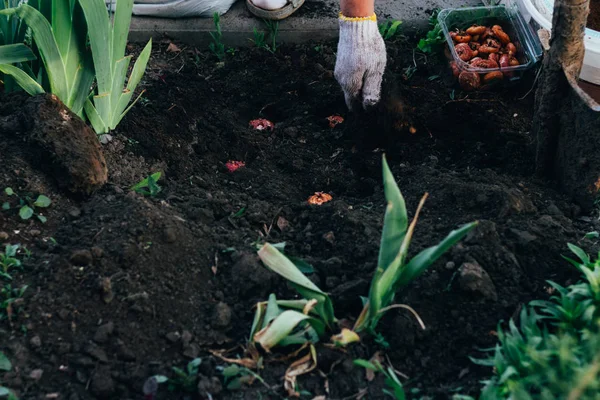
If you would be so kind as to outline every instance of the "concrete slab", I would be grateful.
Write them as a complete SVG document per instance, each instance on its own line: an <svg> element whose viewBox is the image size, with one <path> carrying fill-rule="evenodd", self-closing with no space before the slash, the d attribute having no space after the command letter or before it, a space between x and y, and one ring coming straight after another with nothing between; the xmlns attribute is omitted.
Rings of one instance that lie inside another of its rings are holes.
<svg viewBox="0 0 600 400"><path fill-rule="evenodd" d="M337 38L338 34L337 16L339 8L339 0L307 0L300 10L279 24L279 41L287 43L300 43L310 41L321 41ZM200 47L207 46L211 39L209 33L214 30L212 19L207 18L168 19L142 17L138 16L133 18L130 31L130 40L136 42L146 41L151 37L158 39L164 36L192 45ZM429 15L436 8L443 8L482 5L481 0L376 0L376 10L381 20L386 19L402 20L404 32L408 34L427 27ZM240 0L220 19L223 33L223 40L226 45L235 47L252 45L253 29L265 30L264 24L247 11L244 0Z"/></svg>

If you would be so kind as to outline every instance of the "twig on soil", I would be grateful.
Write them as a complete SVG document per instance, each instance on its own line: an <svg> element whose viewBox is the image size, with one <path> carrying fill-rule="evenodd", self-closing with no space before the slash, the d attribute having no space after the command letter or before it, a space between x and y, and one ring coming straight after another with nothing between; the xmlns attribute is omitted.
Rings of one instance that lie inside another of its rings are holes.
<svg viewBox="0 0 600 400"><path fill-rule="evenodd" d="M531 88L530 89L525 95L518 99L518 100L522 100L524 99L532 92L536 85L538 79L542 70L541 66L540 68L539 68Z"/></svg>
<svg viewBox="0 0 600 400"><path fill-rule="evenodd" d="M96 234L92 239L92 242L94 242L104 230L106 228L102 227Z"/></svg>

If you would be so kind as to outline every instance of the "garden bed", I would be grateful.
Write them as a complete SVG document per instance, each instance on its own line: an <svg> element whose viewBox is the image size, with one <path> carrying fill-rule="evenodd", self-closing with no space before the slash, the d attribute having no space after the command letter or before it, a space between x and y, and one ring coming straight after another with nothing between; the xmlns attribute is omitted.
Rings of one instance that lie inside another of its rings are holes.
<svg viewBox="0 0 600 400"><path fill-rule="evenodd" d="M44 194L53 201L46 224L22 221L14 213L0 213L1 242L24 244L32 253L22 273L14 273L13 286L30 285L11 320L0 322L1 347L16 368L0 377L2 384L19 392L21 399L38 399L57 392L60 399L141 399L143 382L154 374L170 375L171 366L182 366L193 357L203 357L200 372L205 383L222 375L217 367L228 365L209 354L209 350L234 349L228 356L241 355L252 321L254 305L272 293L292 297L284 281L261 266L255 255L255 242L287 242L286 252L307 260L316 270L311 279L332 295L338 318L356 318L375 267L385 205L381 180L381 155L385 152L412 214L425 191L431 193L416 229L413 252L433 244L458 225L474 220L482 221L477 229L396 299L413 307L427 324L424 332L407 312L390 313L382 320L381 333L391 346L387 349L369 339L345 352L319 347L319 370L298 379L306 399L325 394L330 399L353 398L365 388L369 398L384 398L382 380L367 381L364 370L352 366L352 358L368 358L381 349L397 369L410 377L405 386L415 397L449 398L453 393L476 394L490 369L473 365L468 357L480 355L478 349L494 346L497 321L510 319L529 299L547 297L547 278L564 284L578 275L561 258L567 242L581 242L585 233L600 227L548 184L534 178L531 126L533 97L530 80L499 93L484 92L467 95L452 87L449 73L413 51L413 43L388 44L390 59L383 113L349 116L333 74L335 43L280 47L274 56L260 49L241 49L218 65L210 54L181 46L182 52L167 52L169 43L156 44L142 88L147 90L104 148L110 183L89 199L66 197L33 161L25 161L26 148L17 140L0 140L0 183L21 193ZM281 379L288 363L268 360L259 374L265 381L237 391L221 390L221 399L286 398ZM163 171L162 192L154 199L130 192L128 188L155 171ZM494 285L472 285L459 269L463 263L479 264L489 275ZM274 132L251 130L247 122L263 116L275 122ZM321 206L307 205L307 198L318 190L331 194L334 200ZM246 166L231 174L224 165L229 160L245 161ZM336 113L347 119L332 129L325 118ZM183 393L171 394L161 387L159 399L185 398ZM417 132L397 129L406 120ZM416 74L405 69L418 64Z"/></svg>

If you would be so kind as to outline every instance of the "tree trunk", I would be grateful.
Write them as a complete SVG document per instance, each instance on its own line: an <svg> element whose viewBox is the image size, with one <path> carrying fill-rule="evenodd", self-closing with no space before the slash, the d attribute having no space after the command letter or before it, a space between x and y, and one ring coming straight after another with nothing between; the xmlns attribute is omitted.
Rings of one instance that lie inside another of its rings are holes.
<svg viewBox="0 0 600 400"><path fill-rule="evenodd" d="M536 93L535 110L533 125L533 131L536 142L536 169L539 175L550 177L555 176L555 161L560 130L560 114L561 104L571 89L566 75L578 79L582 67L585 50L584 45L584 35L589 9L589 0L556 0L554 6L552 36L550 40L550 49L544 58L541 75Z"/></svg>

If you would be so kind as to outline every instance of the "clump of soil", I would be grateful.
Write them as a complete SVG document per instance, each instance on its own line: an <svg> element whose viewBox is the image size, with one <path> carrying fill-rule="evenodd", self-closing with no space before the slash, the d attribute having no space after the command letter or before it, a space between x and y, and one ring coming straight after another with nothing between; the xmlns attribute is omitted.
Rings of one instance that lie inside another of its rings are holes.
<svg viewBox="0 0 600 400"><path fill-rule="evenodd" d="M301 390L339 400L362 392L371 398L383 398L381 379L367 381L363 370L352 365L352 357L368 358L382 350L398 370L410 377L406 388L421 396L447 398L457 391L475 395L491 370L473 365L467 357L480 355L477 349L493 347L498 320L508 320L530 299L547 297L547 278L565 284L578 276L560 257L569 241L592 250L593 244L581 239L585 233L600 228L597 220L581 215L579 208L545 182L534 178L530 131L532 115L531 81L525 81L503 92L466 94L451 85L448 70L413 52L414 43L389 43L389 66L385 97L378 115L348 113L333 74L335 43L280 47L275 56L258 49L241 49L219 65L209 53L187 48L179 53L167 52L168 43L157 44L143 86L146 91L104 148L110 182L89 199L72 199L14 149L25 145L17 140L0 141L0 182L24 193L44 193L54 201L46 224L20 220L16 213L0 212L0 242L25 244L33 254L13 276L12 286L30 285L10 320L0 321L1 349L14 362L14 370L0 375L1 384L15 389L23 400L58 394L65 399L143 399L142 384L152 374L171 374L171 368L201 356L199 391L225 398L285 398L281 380L288 363L267 360L259 381L238 391L225 389L220 368L227 365L208 351L231 348L230 357L241 355L253 318L252 306L272 293L290 298L295 295L284 282L262 267L255 254L257 241L287 242L286 252L304 259L315 267L310 279L333 296L337 318L355 319L375 267L385 204L381 180L381 155L385 152L412 214L422 194L431 193L414 235L413 254L436 242L464 222L479 220L481 226L399 295L396 301L411 305L427 324L425 331L405 312L390 313L381 322L380 331L390 348L369 339L345 353L318 347L319 370L298 379ZM162 191L155 199L130 192L129 188L152 172L163 171ZM275 122L274 132L251 130L247 122L260 116ZM307 204L307 198L319 190L330 194L334 200L319 207ZM181 390L171 393L161 387L159 399L187 398ZM244 161L246 166L230 174L225 165L228 160ZM337 114L346 120L332 129L326 117ZM407 67L418 66L412 77Z"/></svg>
<svg viewBox="0 0 600 400"><path fill-rule="evenodd" d="M596 31L600 31L600 0L590 0L590 11L589 13L587 27Z"/></svg>

